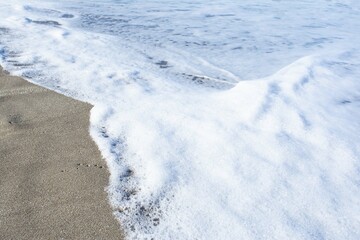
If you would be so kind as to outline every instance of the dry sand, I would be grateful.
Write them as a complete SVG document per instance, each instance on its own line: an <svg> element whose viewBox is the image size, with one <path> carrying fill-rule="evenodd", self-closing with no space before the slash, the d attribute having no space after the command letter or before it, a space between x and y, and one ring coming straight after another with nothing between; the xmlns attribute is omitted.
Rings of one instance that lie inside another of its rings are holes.
<svg viewBox="0 0 360 240"><path fill-rule="evenodd" d="M90 137L88 132L89 124L89 113L91 105L77 101L29 83L22 79L6 75L0 67L0 239L123 239L119 224L114 218L104 190L108 182L108 172L105 164L95 144Z"/></svg>

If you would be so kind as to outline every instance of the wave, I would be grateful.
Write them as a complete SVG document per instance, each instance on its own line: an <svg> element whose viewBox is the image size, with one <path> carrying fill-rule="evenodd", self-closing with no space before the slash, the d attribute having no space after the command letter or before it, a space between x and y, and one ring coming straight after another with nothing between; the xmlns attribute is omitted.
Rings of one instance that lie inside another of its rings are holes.
<svg viewBox="0 0 360 240"><path fill-rule="evenodd" d="M265 14L269 6L265 4L235 5L230 1L221 8L212 12L202 3L188 5L180 1L174 11L149 4L150 11L141 12L135 3L104 1L96 4L35 2L30 5L17 0L15 4L4 5L0 11L1 22L0 35L0 63L12 73L71 97L93 104L90 132L107 162L111 174L108 191L114 213L121 223L130 239L238 239L240 235L244 239L356 239L360 236L358 219L360 190L359 168L360 92L360 58L357 38L353 33L340 30L347 23L356 28L356 23L345 22L315 23L313 18L304 20L302 29L296 30L286 25L276 25L278 12L274 10L271 26L276 28L260 36L247 20L242 20L249 32L240 50L238 39L229 40L235 27L226 29L227 37L222 37L217 31L223 25L205 26L195 29L187 28L205 20L231 23L239 16L238 12L230 13L233 8L252 19L259 13ZM191 13L181 36L175 37L182 28L172 29L177 33L164 37L173 24L164 28L162 14L173 16L175 20L184 21L183 12ZM182 38L201 39L196 35L207 31L219 36L217 43L200 41L182 42ZM310 37L290 39L272 34L288 31L299 37L305 28ZM326 3L325 9L347 9L351 15L356 9ZM301 13L294 21L313 11L304 1ZM104 13L109 4L122 14ZM330 26L336 27L336 38L331 31L323 31ZM330 14L332 19L343 14L335 11ZM245 51L243 55L235 52L239 50ZM254 48L247 40L257 44Z"/></svg>

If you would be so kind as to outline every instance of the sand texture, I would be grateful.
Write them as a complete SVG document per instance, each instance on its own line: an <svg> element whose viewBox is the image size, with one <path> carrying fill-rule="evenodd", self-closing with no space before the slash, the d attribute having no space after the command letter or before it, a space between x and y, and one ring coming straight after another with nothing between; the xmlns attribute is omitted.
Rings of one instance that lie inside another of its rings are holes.
<svg viewBox="0 0 360 240"><path fill-rule="evenodd" d="M105 163L98 150L88 133L89 123L89 113L91 105L77 101L29 83L20 78L7 75L0 67L0 211L0 239L123 239L119 224L115 220L107 200L107 195L104 189L108 182L108 173Z"/></svg>

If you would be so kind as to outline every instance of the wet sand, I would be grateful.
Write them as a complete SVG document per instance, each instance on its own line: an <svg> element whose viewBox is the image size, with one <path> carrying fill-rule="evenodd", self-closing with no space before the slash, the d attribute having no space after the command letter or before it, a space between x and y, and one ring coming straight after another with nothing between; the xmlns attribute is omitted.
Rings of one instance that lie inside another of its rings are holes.
<svg viewBox="0 0 360 240"><path fill-rule="evenodd" d="M89 112L92 106L66 97L49 90L33 85L20 78L10 76L4 73L0 66L0 216L0 239L124 239L120 227L114 218L107 200L107 195L104 189L108 183L108 173L105 162L88 132L89 124Z"/></svg>

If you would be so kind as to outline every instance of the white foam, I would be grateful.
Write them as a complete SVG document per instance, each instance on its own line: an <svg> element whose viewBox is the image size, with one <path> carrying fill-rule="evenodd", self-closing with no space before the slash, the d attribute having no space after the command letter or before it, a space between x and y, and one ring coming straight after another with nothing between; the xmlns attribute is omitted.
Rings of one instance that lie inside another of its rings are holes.
<svg viewBox="0 0 360 240"><path fill-rule="evenodd" d="M358 79L360 72L359 35L359 4L354 1L322 1L315 3L308 1L261 1L255 2L215 1L209 4L202 1L145 1L117 2L108 0L95 2L66 1L59 3L47 1L35 1L30 4L17 0L0 8L2 58L1 62L10 72L26 77L31 81L92 104L90 132L107 161L111 174L108 190L114 213L121 223L130 239L309 239L358 239L360 235L360 181L359 177L360 83ZM239 81L245 77L253 80Z"/></svg>

